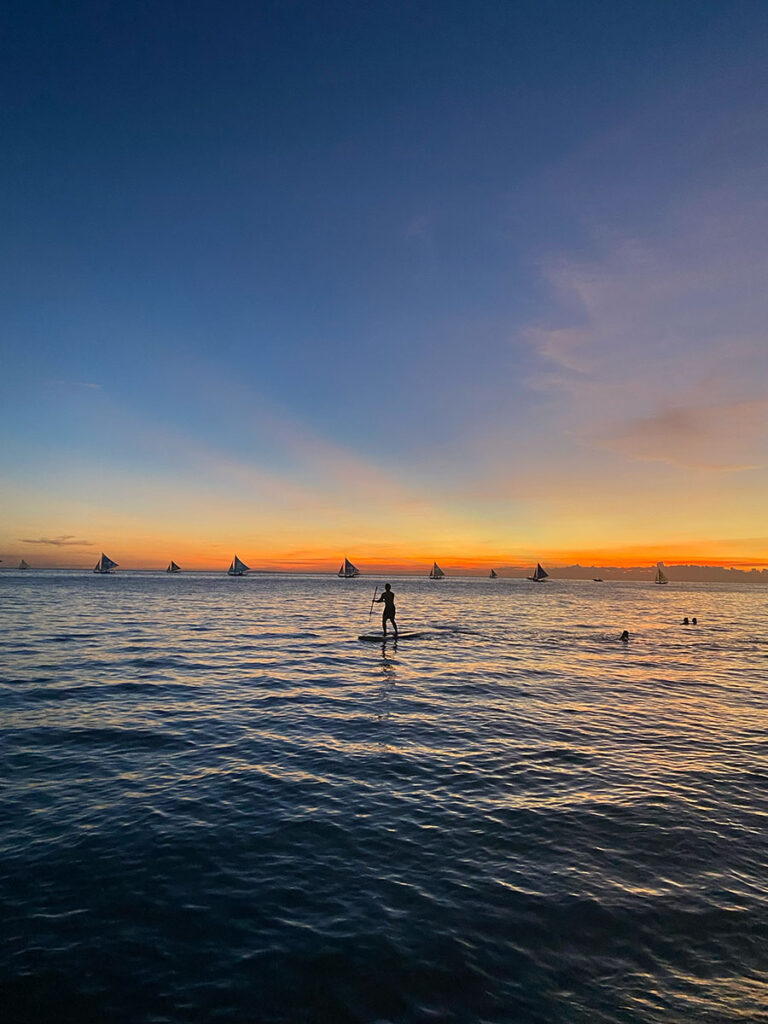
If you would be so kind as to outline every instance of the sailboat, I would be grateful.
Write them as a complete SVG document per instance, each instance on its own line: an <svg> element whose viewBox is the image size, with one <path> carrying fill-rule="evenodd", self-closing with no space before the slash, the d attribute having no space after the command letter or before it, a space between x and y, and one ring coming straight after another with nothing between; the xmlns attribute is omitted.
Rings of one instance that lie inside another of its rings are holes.
<svg viewBox="0 0 768 1024"><path fill-rule="evenodd" d="M167 573L177 573L182 571L179 565L172 560L166 570Z"/></svg>
<svg viewBox="0 0 768 1024"><path fill-rule="evenodd" d="M93 572L99 574L107 574L112 572L119 565L102 552L101 556Z"/></svg>
<svg viewBox="0 0 768 1024"><path fill-rule="evenodd" d="M536 568L531 576L527 577L529 581L538 582L543 582L547 578L549 574L544 570L540 563L537 563Z"/></svg>
<svg viewBox="0 0 768 1024"><path fill-rule="evenodd" d="M249 571L249 567L237 557L236 553L228 570L228 575L233 576L243 576Z"/></svg>
<svg viewBox="0 0 768 1024"><path fill-rule="evenodd" d="M491 569L489 576L490 579L494 579L498 578L498 575L494 569Z"/></svg>
<svg viewBox="0 0 768 1024"><path fill-rule="evenodd" d="M359 569L345 557L344 561L341 566L337 574L340 578L354 578L360 575Z"/></svg>
<svg viewBox="0 0 768 1024"><path fill-rule="evenodd" d="M669 581L665 574L663 570L663 563L658 561L654 581L655 585L663 585L668 584Z"/></svg>
<svg viewBox="0 0 768 1024"><path fill-rule="evenodd" d="M440 568L436 562L434 562L433 567L429 574L429 578L436 580L443 579L445 575L444 571Z"/></svg>
<svg viewBox="0 0 768 1024"><path fill-rule="evenodd" d="M29 564L23 559L21 559L19 563L18 568L20 570L28 570L31 568Z"/></svg>

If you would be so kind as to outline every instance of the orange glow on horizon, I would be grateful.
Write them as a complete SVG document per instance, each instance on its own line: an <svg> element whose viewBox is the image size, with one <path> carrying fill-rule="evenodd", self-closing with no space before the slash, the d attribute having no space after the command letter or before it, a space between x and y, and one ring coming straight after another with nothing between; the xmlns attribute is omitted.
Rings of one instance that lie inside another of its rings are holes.
<svg viewBox="0 0 768 1024"><path fill-rule="evenodd" d="M462 557L443 549L406 552L399 558L394 552L387 557L376 553L368 543L341 549L333 555L311 549L258 550L246 543L225 550L222 544L197 546L188 540L174 543L147 539L128 545L118 539L106 540L102 549L124 569L163 570L172 559L184 569L192 571L226 571L235 552L253 571L334 574L346 556L366 575L383 574L426 575L435 560L450 575L487 575L492 568L523 576L539 561L551 571L568 567L631 569L653 567L659 560L669 567L686 565L745 570L768 568L768 552L750 556L735 552L731 556L722 550L687 550L685 546L660 545L615 549L593 550L547 550L491 554L484 552ZM21 558L38 568L93 568L102 552L94 548L86 552L70 549L38 550L20 543L15 550L2 553L2 568L13 568Z"/></svg>

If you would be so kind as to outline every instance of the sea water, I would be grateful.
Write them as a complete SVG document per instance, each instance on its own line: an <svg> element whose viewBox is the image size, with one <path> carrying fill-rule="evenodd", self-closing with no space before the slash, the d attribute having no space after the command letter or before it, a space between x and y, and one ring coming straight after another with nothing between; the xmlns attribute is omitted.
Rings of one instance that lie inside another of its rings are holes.
<svg viewBox="0 0 768 1024"><path fill-rule="evenodd" d="M767 591L744 586L465 579L393 579L401 629L426 630L424 639L385 646L358 642L377 622L368 618L375 579L139 573L0 572L1 753L0 891L3 916L0 1005L7 1022L505 1022L714 1022L764 1020L768 1001L768 696Z"/></svg>

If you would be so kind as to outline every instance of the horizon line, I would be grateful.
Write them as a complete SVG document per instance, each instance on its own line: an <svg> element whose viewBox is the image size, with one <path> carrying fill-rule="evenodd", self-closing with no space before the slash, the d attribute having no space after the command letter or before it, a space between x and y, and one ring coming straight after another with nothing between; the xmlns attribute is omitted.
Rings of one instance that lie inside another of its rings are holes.
<svg viewBox="0 0 768 1024"><path fill-rule="evenodd" d="M651 572L659 565L672 570L692 570L730 572L747 575L768 573L768 566L762 559L755 564L746 560L740 564L732 560L724 560L719 562L661 561L645 563L640 562L625 565L571 562L565 563L547 562L550 575L560 572L610 572L623 575L635 572ZM489 565L504 578L525 579L530 564L512 566L496 563L479 566L457 566L445 561L444 570L447 576L459 578L487 578ZM429 566L420 565L418 569L411 565L382 563L363 570L358 567L358 576L349 578L374 577L385 574L429 579ZM338 578L338 570L296 565L288 568L284 565L248 567L247 573L261 575L309 575ZM90 564L28 565L28 569L21 569L16 565L0 560L0 572L42 571L94 571ZM115 564L120 572L167 572L167 567L155 564ZM227 567L202 566L193 563L180 566L180 571L214 574L227 574Z"/></svg>

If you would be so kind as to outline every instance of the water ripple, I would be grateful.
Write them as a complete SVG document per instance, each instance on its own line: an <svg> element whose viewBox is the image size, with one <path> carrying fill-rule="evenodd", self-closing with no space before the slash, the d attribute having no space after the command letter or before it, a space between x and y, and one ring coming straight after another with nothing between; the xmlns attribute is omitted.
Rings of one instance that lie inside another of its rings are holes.
<svg viewBox="0 0 768 1024"><path fill-rule="evenodd" d="M12 1021L143 1022L511 1022L551 1024L759 1021L768 1002L768 845L768 690L765 671L768 595L762 590L677 585L666 593L638 584L528 583L506 580L395 581L403 627L425 630L423 642L381 646L357 643L367 624L369 591L334 579L258 576L238 581L203 575L126 574L95 581L87 574L0 575L2 607L3 800L0 809L0 882L5 928L0 965L0 994L6 1019ZM681 627L682 614L697 614L699 627ZM616 639L624 627L633 634L629 646Z"/></svg>

